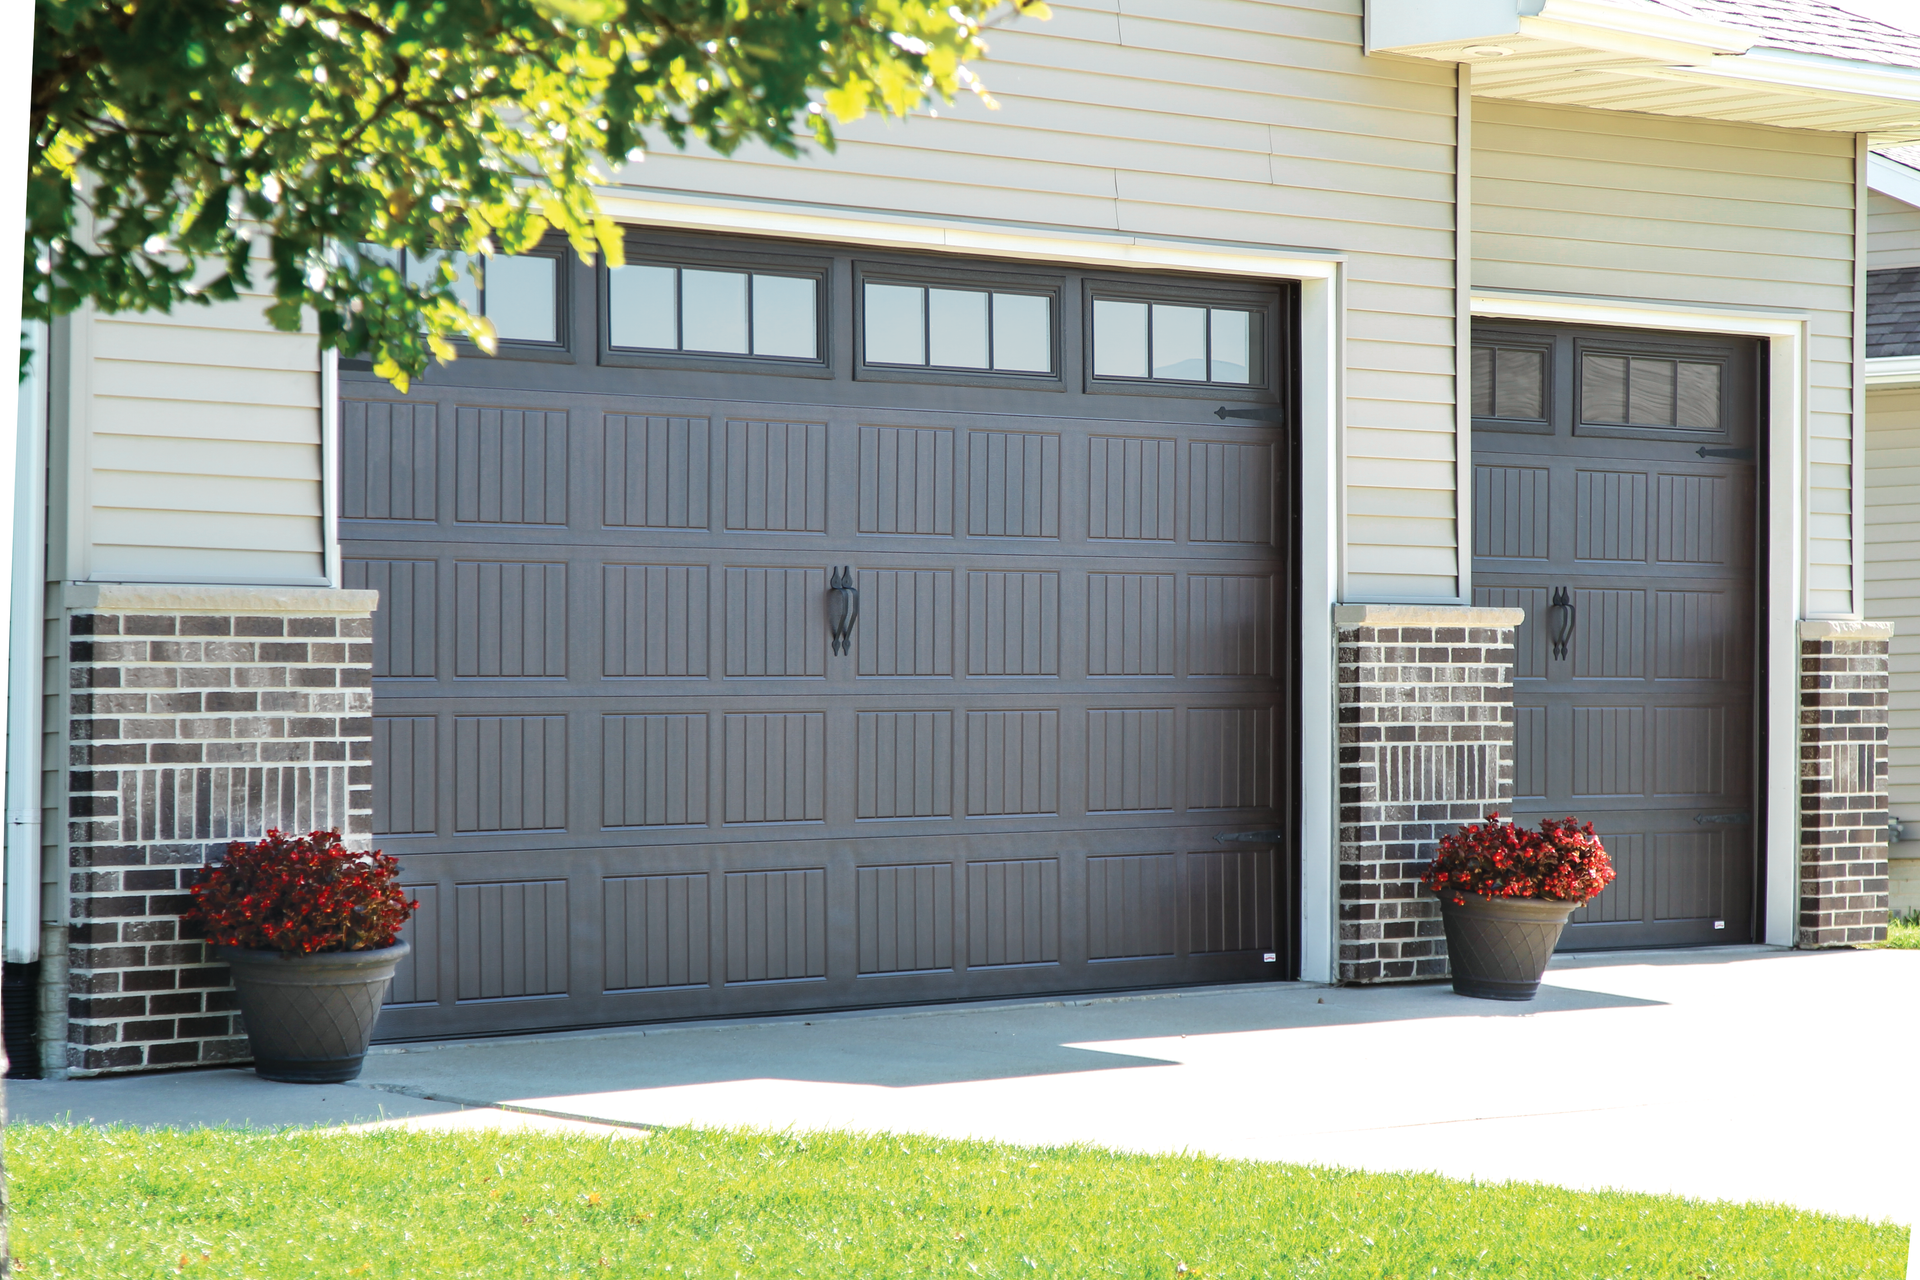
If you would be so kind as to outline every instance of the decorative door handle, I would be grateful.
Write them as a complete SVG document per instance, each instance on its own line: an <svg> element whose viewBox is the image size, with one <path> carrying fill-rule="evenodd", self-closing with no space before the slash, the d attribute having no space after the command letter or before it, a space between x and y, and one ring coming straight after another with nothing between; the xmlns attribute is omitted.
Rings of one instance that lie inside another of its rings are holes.
<svg viewBox="0 0 1920 1280"><path fill-rule="evenodd" d="M853 633L859 614L859 593L850 565L833 569L829 582L829 622L833 653L837 655L850 653Z"/></svg>
<svg viewBox="0 0 1920 1280"><path fill-rule="evenodd" d="M1550 618L1552 656L1557 660L1566 660L1577 615L1568 591L1564 586L1555 589L1549 612Z"/></svg>

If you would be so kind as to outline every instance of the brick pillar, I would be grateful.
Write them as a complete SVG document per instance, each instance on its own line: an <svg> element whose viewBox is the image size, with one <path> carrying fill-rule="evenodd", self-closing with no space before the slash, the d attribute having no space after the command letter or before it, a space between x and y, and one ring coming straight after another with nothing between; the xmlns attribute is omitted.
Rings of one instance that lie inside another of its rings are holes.
<svg viewBox="0 0 1920 1280"><path fill-rule="evenodd" d="M296 832L339 827L364 849L371 835L371 686L373 592L314 589L106 586L71 589L67 606L69 714L66 726L69 894L67 1065L73 1075L242 1060L247 1048L226 973L177 920L197 871L237 839L256 839L271 827Z"/></svg>
<svg viewBox="0 0 1920 1280"><path fill-rule="evenodd" d="M1339 980L1348 984L1445 977L1448 968L1438 901L1418 888L1418 876L1442 834L1510 803L1513 776L1511 694L1514 632L1524 616L1522 610L1438 606L1353 605L1336 608L1339 715Z"/></svg>
<svg viewBox="0 0 1920 1280"><path fill-rule="evenodd" d="M1800 623L1800 882L1797 945L1804 948L1830 947L1885 940L1889 899L1888 849L1886 845L1890 623L1812 621Z"/></svg>

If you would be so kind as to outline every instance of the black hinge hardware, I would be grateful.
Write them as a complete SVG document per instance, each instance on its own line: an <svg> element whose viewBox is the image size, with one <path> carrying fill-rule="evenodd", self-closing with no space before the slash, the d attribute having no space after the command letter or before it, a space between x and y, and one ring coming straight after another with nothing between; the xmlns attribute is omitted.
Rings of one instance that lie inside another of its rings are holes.
<svg viewBox="0 0 1920 1280"><path fill-rule="evenodd" d="M1278 830L1264 831L1221 833L1215 835L1216 842L1284 843L1292 837L1290 832Z"/></svg>
<svg viewBox="0 0 1920 1280"><path fill-rule="evenodd" d="M1215 416L1222 420L1236 419L1285 424L1288 420L1285 412L1278 408L1250 409L1232 409L1222 406L1215 410Z"/></svg>
<svg viewBox="0 0 1920 1280"><path fill-rule="evenodd" d="M840 566L832 571L829 582L829 621L832 652L837 655L850 653L853 633L858 618L859 606L859 592L850 566Z"/></svg>
<svg viewBox="0 0 1920 1280"><path fill-rule="evenodd" d="M1696 814L1693 820L1700 825L1747 825L1752 823L1752 815L1748 812L1736 812L1738 813Z"/></svg>
<svg viewBox="0 0 1920 1280"><path fill-rule="evenodd" d="M1701 446L1695 451L1699 458L1724 458L1733 460L1750 461L1755 458L1754 448L1716 448Z"/></svg>

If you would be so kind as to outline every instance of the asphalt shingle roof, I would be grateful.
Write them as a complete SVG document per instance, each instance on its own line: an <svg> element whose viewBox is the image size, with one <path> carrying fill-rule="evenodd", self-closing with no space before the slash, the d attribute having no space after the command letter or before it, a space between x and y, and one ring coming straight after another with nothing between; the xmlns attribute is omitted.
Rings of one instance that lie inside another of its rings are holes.
<svg viewBox="0 0 1920 1280"><path fill-rule="evenodd" d="M1870 271L1868 275L1867 328L1867 357L1872 358L1920 355L1920 266Z"/></svg>
<svg viewBox="0 0 1920 1280"><path fill-rule="evenodd" d="M1762 47L1910 68L1920 68L1920 36L1889 26L1822 0L1657 0L1661 7L1687 15L1714 21L1754 33Z"/></svg>

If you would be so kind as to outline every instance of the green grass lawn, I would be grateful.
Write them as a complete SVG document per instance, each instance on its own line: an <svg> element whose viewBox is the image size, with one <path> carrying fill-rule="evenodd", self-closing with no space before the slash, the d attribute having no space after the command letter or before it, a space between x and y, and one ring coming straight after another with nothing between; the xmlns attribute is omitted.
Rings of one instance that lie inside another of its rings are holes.
<svg viewBox="0 0 1920 1280"><path fill-rule="evenodd" d="M1035 1149L921 1138L664 1130L643 1139L529 1135L108 1130L20 1125L5 1130L20 1277L420 1278L577 1276L648 1277L1190 1276L1195 1277L1898 1277L1904 1274L1905 1230L1789 1210L1516 1184L1474 1185L1427 1175L1383 1175L1203 1158L1130 1156L1083 1148Z"/></svg>
<svg viewBox="0 0 1920 1280"><path fill-rule="evenodd" d="M1920 910L1890 917L1886 942L1877 945L1887 948L1920 950Z"/></svg>

